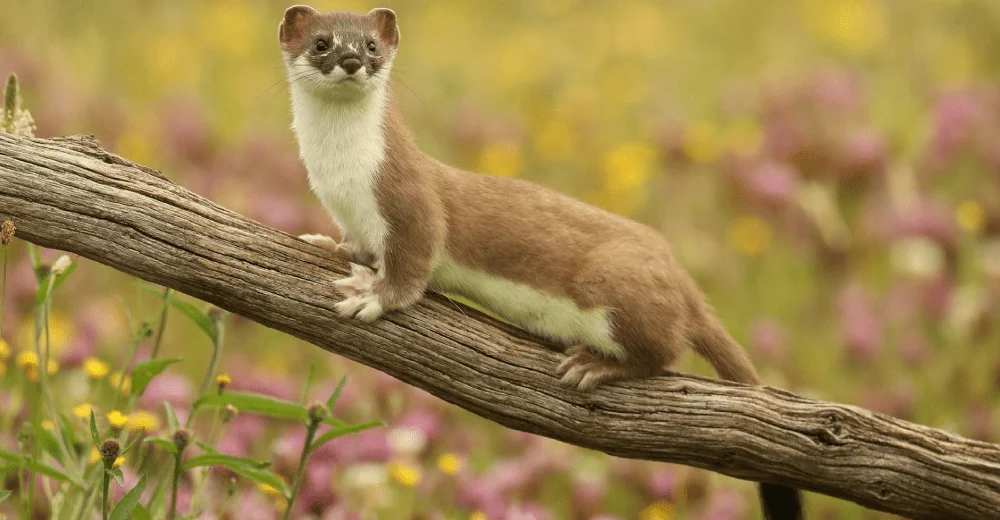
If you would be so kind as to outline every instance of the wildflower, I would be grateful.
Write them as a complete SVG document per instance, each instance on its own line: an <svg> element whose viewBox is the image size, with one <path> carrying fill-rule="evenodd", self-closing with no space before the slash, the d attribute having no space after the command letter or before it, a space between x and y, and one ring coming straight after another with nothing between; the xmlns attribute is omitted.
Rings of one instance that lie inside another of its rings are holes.
<svg viewBox="0 0 1000 520"><path fill-rule="evenodd" d="M959 204L956 210L956 220L960 227L966 231L971 233L975 233L981 231L985 222L985 214L981 205L977 202L973 200L966 200Z"/></svg>
<svg viewBox="0 0 1000 520"><path fill-rule="evenodd" d="M484 512L480 511L475 511L470 514L469 519L470 520L488 520L488 517Z"/></svg>
<svg viewBox="0 0 1000 520"><path fill-rule="evenodd" d="M37 369L39 364L38 356L34 352L28 351L23 351L18 354L16 358L16 364L24 370L29 371L34 368Z"/></svg>
<svg viewBox="0 0 1000 520"><path fill-rule="evenodd" d="M120 431L122 429L126 426L129 420L128 416L124 415L119 410L115 410L107 414L107 418L112 429Z"/></svg>
<svg viewBox="0 0 1000 520"><path fill-rule="evenodd" d="M92 414L93 406L88 403L83 403L73 408L72 411L73 415L82 420L89 419L91 412Z"/></svg>
<svg viewBox="0 0 1000 520"><path fill-rule="evenodd" d="M389 472L390 477L398 483L406 487L415 487L419 482L421 477L421 473L418 467L401 462L390 463Z"/></svg>
<svg viewBox="0 0 1000 520"><path fill-rule="evenodd" d="M716 127L712 124L708 122L702 122L691 125L686 131L684 137L684 150L693 162L700 164L709 164L715 162L718 158L721 151L720 140Z"/></svg>
<svg viewBox="0 0 1000 520"><path fill-rule="evenodd" d="M26 378L32 383L38 383L40 379L40 375L37 366L31 366L26 369Z"/></svg>
<svg viewBox="0 0 1000 520"><path fill-rule="evenodd" d="M762 220L756 217L744 217L737 220L731 227L729 233L729 238L732 245L737 251L746 256L751 257L759 257L769 248L771 240L771 232L767 224Z"/></svg>
<svg viewBox="0 0 1000 520"><path fill-rule="evenodd" d="M657 155L656 150L648 144L637 142L623 144L610 151L603 159L602 167L605 185L609 190L617 192L628 191L643 186L654 168Z"/></svg>
<svg viewBox="0 0 1000 520"><path fill-rule="evenodd" d="M0 337L0 360L5 360L9 358L11 354L11 350L8 344Z"/></svg>
<svg viewBox="0 0 1000 520"><path fill-rule="evenodd" d="M392 429L388 434L388 441L393 450L402 454L413 454L421 452L426 445L428 440L426 435L421 431L414 428L404 427Z"/></svg>
<svg viewBox="0 0 1000 520"><path fill-rule="evenodd" d="M51 272L53 276L57 276L63 274L68 269L72 266L72 260L65 254L58 257L52 265L51 268Z"/></svg>
<svg viewBox="0 0 1000 520"><path fill-rule="evenodd" d="M19 87L16 75L11 74L8 80L5 91L4 100L4 106L0 113L0 132L10 133L16 135L30 137L34 136L35 127L35 123L29 112L21 107L22 100L20 94Z"/></svg>
<svg viewBox="0 0 1000 520"><path fill-rule="evenodd" d="M238 415L238 409L231 404L227 404L223 409L222 418L223 424L228 423Z"/></svg>
<svg viewBox="0 0 1000 520"><path fill-rule="evenodd" d="M225 373L221 373L216 376L216 381L218 388L220 394L232 381L231 377Z"/></svg>
<svg viewBox="0 0 1000 520"><path fill-rule="evenodd" d="M437 459L437 467L442 472L449 475L453 475L457 473L462 469L463 463L459 457L452 453L444 453Z"/></svg>
<svg viewBox="0 0 1000 520"><path fill-rule="evenodd" d="M278 498L282 496L281 491L273 486L263 483L258 483L257 488L264 494L272 498Z"/></svg>
<svg viewBox="0 0 1000 520"><path fill-rule="evenodd" d="M669 502L665 501L657 501L648 506L641 511L639 516L640 520L671 520L676 517L673 505Z"/></svg>
<svg viewBox="0 0 1000 520"><path fill-rule="evenodd" d="M127 459L123 456L119 456L114 460L113 464L113 468L118 468L123 465L126 460Z"/></svg>
<svg viewBox="0 0 1000 520"><path fill-rule="evenodd" d="M13 240L16 231L16 227L12 221L6 220L0 226L0 245L5 246L9 244Z"/></svg>
<svg viewBox="0 0 1000 520"><path fill-rule="evenodd" d="M97 462L101 459L101 455L98 449L96 447L92 449L88 459L88 464L93 464Z"/></svg>
<svg viewBox="0 0 1000 520"><path fill-rule="evenodd" d="M83 368L88 377L93 380L100 380L107 376L110 371L110 368L108 364L94 357L88 357L83 362Z"/></svg>
<svg viewBox="0 0 1000 520"><path fill-rule="evenodd" d="M47 375L55 375L58 371L60 367L59 363L53 359L49 359L47 365Z"/></svg>
<svg viewBox="0 0 1000 520"><path fill-rule="evenodd" d="M134 433L142 432L144 433L156 430L160 427L160 422L159 417L152 413L140 410L133 413L129 416L127 426L129 430Z"/></svg>
<svg viewBox="0 0 1000 520"><path fill-rule="evenodd" d="M5 363L0 362L0 377L6 375L7 371L7 367Z"/></svg>
<svg viewBox="0 0 1000 520"><path fill-rule="evenodd" d="M41 426L44 430L53 431L55 430L55 426L53 422L49 420L45 420L41 422Z"/></svg>
<svg viewBox="0 0 1000 520"><path fill-rule="evenodd" d="M115 371L110 376L108 380L115 389L121 387L121 392L127 394L131 391L131 380L130 376L122 374L120 371Z"/></svg>

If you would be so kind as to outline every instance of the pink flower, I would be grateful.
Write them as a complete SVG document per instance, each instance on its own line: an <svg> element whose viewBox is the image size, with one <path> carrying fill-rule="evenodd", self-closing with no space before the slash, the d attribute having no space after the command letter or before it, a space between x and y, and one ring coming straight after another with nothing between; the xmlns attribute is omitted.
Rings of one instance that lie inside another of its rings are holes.
<svg viewBox="0 0 1000 520"><path fill-rule="evenodd" d="M747 511L747 507L742 496L733 490L725 489L713 495L705 513L700 518L703 520L738 520L744 518Z"/></svg>
<svg viewBox="0 0 1000 520"><path fill-rule="evenodd" d="M600 480L594 479L576 479L572 487L573 503L578 511L592 511L600 504L604 497L607 490L605 485Z"/></svg>
<svg viewBox="0 0 1000 520"><path fill-rule="evenodd" d="M350 512L345 505L337 505L326 510L320 520L363 520L361 514Z"/></svg>
<svg viewBox="0 0 1000 520"><path fill-rule="evenodd" d="M755 165L745 170L741 181L744 188L755 201L766 207L778 208L783 207L791 200L799 186L798 172L793 168L783 163L770 161Z"/></svg>
<svg viewBox="0 0 1000 520"><path fill-rule="evenodd" d="M306 468L302 487L296 501L296 507L302 516L315 512L321 512L334 504L335 497L331 489L331 484L335 468L329 464L316 463L315 461L310 461Z"/></svg>
<svg viewBox="0 0 1000 520"><path fill-rule="evenodd" d="M460 506L484 512L490 520L503 518L506 510L506 505L500 492L486 480L478 477L471 477L460 481L458 486L457 501Z"/></svg>
<svg viewBox="0 0 1000 520"><path fill-rule="evenodd" d="M843 71L826 71L815 76L812 82L811 93L817 105L835 113L855 111L861 107L863 96L863 90L856 76Z"/></svg>
<svg viewBox="0 0 1000 520"><path fill-rule="evenodd" d="M771 361L777 361L784 357L787 345L787 334L782 324L774 319L765 318L756 321L752 326L751 331L751 339L750 343L756 352Z"/></svg>
<svg viewBox="0 0 1000 520"><path fill-rule="evenodd" d="M876 313L874 299L863 286L856 282L848 285L841 290L837 298L841 321L841 330L847 350L853 360L863 362L870 362L877 357L883 340L884 332L884 327L881 316Z"/></svg>
<svg viewBox="0 0 1000 520"><path fill-rule="evenodd" d="M258 492L251 490L241 494L235 502L233 518L243 520L275 520L279 518L279 514L274 505Z"/></svg>
<svg viewBox="0 0 1000 520"><path fill-rule="evenodd" d="M899 354L902 360L908 364L914 366L922 365L928 358L929 345L926 336L921 332L914 328L904 331L899 344Z"/></svg>
<svg viewBox="0 0 1000 520"><path fill-rule="evenodd" d="M203 108L199 102L193 98L188 97L174 99L168 102L162 107L161 120L161 128L165 137L166 150L171 160L185 164L205 164L209 159L213 151L211 131Z"/></svg>
<svg viewBox="0 0 1000 520"><path fill-rule="evenodd" d="M193 396L192 386L189 379L168 369L151 380L144 393L139 399L143 406L150 409L161 408L164 401L168 402L177 407L189 407L192 403Z"/></svg>
<svg viewBox="0 0 1000 520"><path fill-rule="evenodd" d="M535 503L528 503L524 504L512 505L508 510L506 516L506 520L547 520L551 519L551 515L542 505Z"/></svg>
<svg viewBox="0 0 1000 520"><path fill-rule="evenodd" d="M854 131L848 137L841 154L841 162L839 166L842 182L846 187L858 186L866 180L885 171L889 158L887 146L881 133L874 129L869 128Z"/></svg>
<svg viewBox="0 0 1000 520"><path fill-rule="evenodd" d="M432 442L441 430L442 422L440 415L424 409L407 412L394 422L394 426L414 429L424 435L428 442Z"/></svg>
<svg viewBox="0 0 1000 520"><path fill-rule="evenodd" d="M651 473L648 484L650 492L655 499L672 500L676 497L677 490L679 483L676 473L673 469L663 466L658 466Z"/></svg>
<svg viewBox="0 0 1000 520"><path fill-rule="evenodd" d="M876 390L865 396L861 401L861 406L875 412L893 416L902 419L909 419L912 414L913 407L915 402L915 397L913 389L908 383L903 382L887 389Z"/></svg>
<svg viewBox="0 0 1000 520"><path fill-rule="evenodd" d="M290 232L303 231L305 219L302 210L302 203L294 197L274 192L260 191L250 198L249 216L254 219L266 225Z"/></svg>

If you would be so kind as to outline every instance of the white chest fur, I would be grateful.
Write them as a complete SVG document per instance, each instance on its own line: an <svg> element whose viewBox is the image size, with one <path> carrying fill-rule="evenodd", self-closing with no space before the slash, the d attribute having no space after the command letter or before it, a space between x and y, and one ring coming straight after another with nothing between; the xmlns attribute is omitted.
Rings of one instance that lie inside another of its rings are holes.
<svg viewBox="0 0 1000 520"><path fill-rule="evenodd" d="M292 86L293 126L307 171L311 188L341 230L345 231L355 243L378 258L383 256L385 240L388 234L388 224L380 212L376 194L377 178L386 155L386 146L383 128L387 98L385 89L378 89L362 100L350 101L323 99L296 86Z"/></svg>

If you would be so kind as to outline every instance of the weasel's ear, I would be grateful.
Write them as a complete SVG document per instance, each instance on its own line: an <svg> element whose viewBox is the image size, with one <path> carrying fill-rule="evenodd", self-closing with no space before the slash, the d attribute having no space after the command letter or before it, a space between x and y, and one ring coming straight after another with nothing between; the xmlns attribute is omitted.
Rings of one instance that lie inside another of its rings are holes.
<svg viewBox="0 0 1000 520"><path fill-rule="evenodd" d="M397 23L395 11L387 8L377 8L370 11L368 14L375 18L378 31L379 37L383 42L394 47L398 46L400 38L400 31Z"/></svg>
<svg viewBox="0 0 1000 520"><path fill-rule="evenodd" d="M303 5L296 5L288 8L285 12L283 20L279 26L279 40L281 44L282 50L289 51L295 42L303 36L308 25L309 18L320 13L316 9Z"/></svg>

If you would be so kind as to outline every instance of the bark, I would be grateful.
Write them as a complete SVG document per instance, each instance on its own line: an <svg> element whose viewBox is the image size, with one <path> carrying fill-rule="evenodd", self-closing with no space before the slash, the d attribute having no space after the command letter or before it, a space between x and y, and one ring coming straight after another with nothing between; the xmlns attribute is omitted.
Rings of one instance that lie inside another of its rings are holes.
<svg viewBox="0 0 1000 520"><path fill-rule="evenodd" d="M678 374L608 386L588 394L562 389L553 371L562 357L554 347L438 295L431 295L409 310L391 314L371 325L336 318L333 306L338 299L329 282L347 273L347 265L319 248L245 218L176 185L157 172L104 151L92 137L29 139L0 134L0 220L14 220L18 237L42 246L75 253L142 279L173 288L376 369L501 425L621 457L683 464L749 480L788 485L849 500L871 508L914 518L1000 519L1000 447L845 405L822 402L768 387L753 387Z"/></svg>

